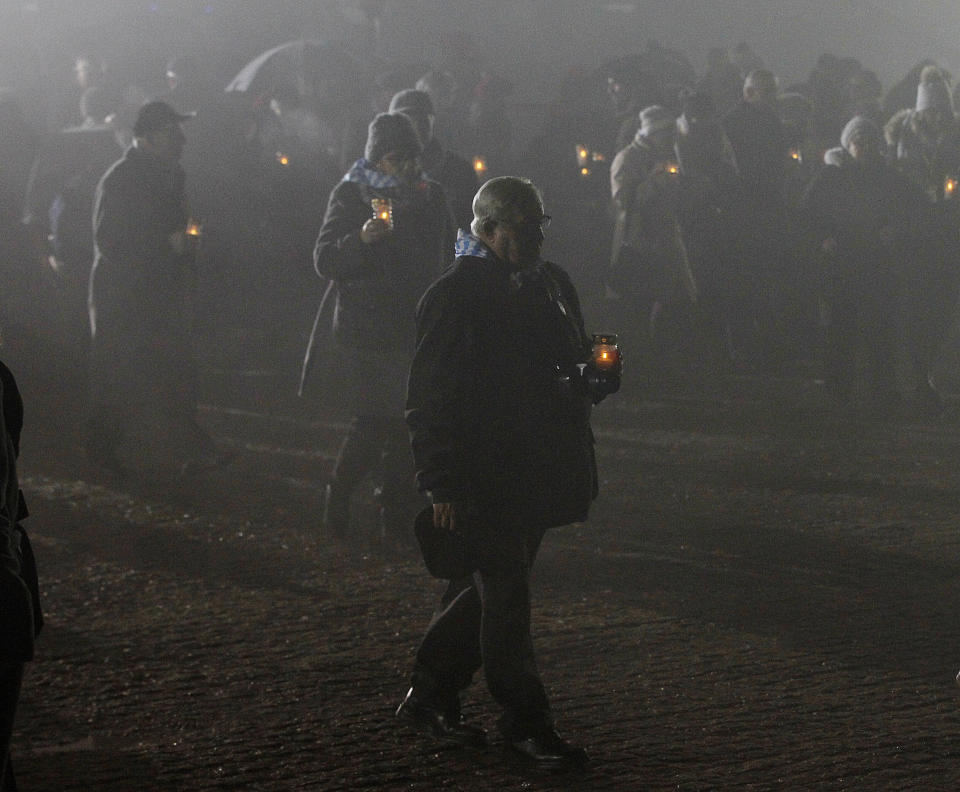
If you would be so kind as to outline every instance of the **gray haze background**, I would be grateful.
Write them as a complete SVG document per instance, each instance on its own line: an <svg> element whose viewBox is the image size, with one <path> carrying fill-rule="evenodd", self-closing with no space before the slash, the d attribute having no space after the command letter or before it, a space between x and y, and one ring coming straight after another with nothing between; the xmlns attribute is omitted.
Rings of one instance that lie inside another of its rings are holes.
<svg viewBox="0 0 960 792"><path fill-rule="evenodd" d="M605 58L642 49L649 37L685 52L699 69L709 48L747 41L786 84L803 79L823 51L856 58L878 73L886 89L922 57L932 57L955 73L960 71L960 4L952 0L645 0L634 2L600 2L596 0L222 0L0 0L0 84L26 91L68 68L71 56L107 31L113 38L111 58L118 63L135 59L138 80L157 79L171 50L205 52L214 62L221 78L266 47L292 37L321 35L343 43L361 56L438 61L450 56L461 33L471 35L480 45L487 64L518 83L517 101L534 100L553 95L564 69L596 66ZM379 42L367 22L370 10L380 10Z"/></svg>

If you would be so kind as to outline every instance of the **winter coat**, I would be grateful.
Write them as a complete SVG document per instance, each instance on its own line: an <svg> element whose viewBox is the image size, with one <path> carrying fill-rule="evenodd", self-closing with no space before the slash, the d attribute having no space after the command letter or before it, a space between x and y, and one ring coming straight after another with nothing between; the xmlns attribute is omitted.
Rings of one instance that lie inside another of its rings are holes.
<svg viewBox="0 0 960 792"><path fill-rule="evenodd" d="M170 247L169 238L172 233L186 228L188 217L184 190L185 178L180 166L164 166L155 156L132 146L103 176L96 189L93 216L95 257L91 274L89 299L94 350L107 345L137 353L147 349L176 357L190 332L184 317L184 308L190 276L188 255L179 255Z"/></svg>
<svg viewBox="0 0 960 792"><path fill-rule="evenodd" d="M751 207L763 210L774 209L782 205L784 184L789 155L789 146L783 126L774 109L743 100L723 120L723 127L734 151L743 189L743 198Z"/></svg>
<svg viewBox="0 0 960 792"><path fill-rule="evenodd" d="M576 364L587 359L590 350L575 289L562 268L546 262L516 275L510 265L494 257L461 256L425 294L417 309L417 350L410 370L407 410L419 488L433 497L434 502L453 502L486 515L509 515L532 527L551 527L584 519L598 488L590 420L591 400L576 378Z"/></svg>
<svg viewBox="0 0 960 792"><path fill-rule="evenodd" d="M679 168L674 159L675 153L658 151L644 138L638 135L632 143L617 154L611 166L611 194L616 213L610 266L605 281L618 294L639 296L653 300L665 301L674 297L679 287L692 299L694 289L679 224Z"/></svg>
<svg viewBox="0 0 960 792"><path fill-rule="evenodd" d="M441 186L427 179L419 183L408 201L393 201L393 236L371 246L360 241L360 232L365 222L372 217L371 198L386 197L387 193L353 181L341 181L331 193L326 214L314 248L315 269L328 283L328 292L317 313L302 370L300 394L317 395L321 385L352 359L352 367L366 372L347 386L366 390L391 381L389 392L373 400L382 403L393 400L402 405L404 376L413 352L416 302L452 256L452 233L450 216Z"/></svg>
<svg viewBox="0 0 960 792"><path fill-rule="evenodd" d="M828 269L831 274L828 284L843 289L865 288L868 279L897 280L899 267L918 214L920 197L916 190L892 168L881 161L872 166L865 167L848 156L836 160L839 164L825 166L811 183L804 198L804 213L816 246L831 236L837 241L835 263Z"/></svg>

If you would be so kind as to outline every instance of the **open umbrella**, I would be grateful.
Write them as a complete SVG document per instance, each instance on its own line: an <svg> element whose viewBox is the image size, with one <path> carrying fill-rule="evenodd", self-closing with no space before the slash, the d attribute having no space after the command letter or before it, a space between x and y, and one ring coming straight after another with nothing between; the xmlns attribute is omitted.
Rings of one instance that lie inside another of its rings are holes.
<svg viewBox="0 0 960 792"><path fill-rule="evenodd" d="M362 70L353 59L338 48L318 40L303 39L284 43L262 53L245 65L227 86L225 91L257 94L275 89L279 85L295 87L300 95L325 96L330 90L356 81Z"/></svg>

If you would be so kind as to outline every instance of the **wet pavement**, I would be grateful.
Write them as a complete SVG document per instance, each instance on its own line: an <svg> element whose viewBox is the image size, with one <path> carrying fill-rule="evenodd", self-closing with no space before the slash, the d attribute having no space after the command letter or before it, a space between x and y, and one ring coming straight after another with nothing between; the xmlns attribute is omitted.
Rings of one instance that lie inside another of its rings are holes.
<svg viewBox="0 0 960 792"><path fill-rule="evenodd" d="M960 665L958 493L960 489L960 419L882 421L833 405L809 378L732 378L702 391L623 392L598 408L595 421L603 490L589 524L550 532L533 579L535 644L561 732L586 747L594 761L585 773L541 774L516 765L495 741L487 752L445 749L397 727L391 714L403 695L414 648L441 588L410 551L382 546L372 528L372 504L360 502L363 536L357 549L326 543L317 528L322 483L346 426L346 413L297 403L289 379L270 367L207 366L202 422L233 456L228 466L183 480L119 482L87 466L78 444L78 410L55 405L48 382L30 372L28 362L8 359L21 381L28 407L21 475L32 514L28 524L38 556L47 623L25 683L13 750L22 789L49 792L80 790L675 790L746 789L954 790L960 788L960 690L952 678ZM466 696L466 712L493 732L496 713L479 678Z"/></svg>

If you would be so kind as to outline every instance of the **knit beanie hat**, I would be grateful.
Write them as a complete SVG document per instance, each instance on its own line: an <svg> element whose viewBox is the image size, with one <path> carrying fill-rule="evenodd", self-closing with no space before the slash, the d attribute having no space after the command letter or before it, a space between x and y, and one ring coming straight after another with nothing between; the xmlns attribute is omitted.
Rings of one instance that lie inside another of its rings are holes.
<svg viewBox="0 0 960 792"><path fill-rule="evenodd" d="M653 105L642 110L639 115L639 119L641 124L638 134L641 137L649 137L658 132L673 128L675 127L676 119L675 115L670 110L658 105Z"/></svg>
<svg viewBox="0 0 960 792"><path fill-rule="evenodd" d="M435 115L434 105L430 95L426 91L414 89L406 89L395 94L390 102L389 113L401 112L408 115L414 114Z"/></svg>
<svg viewBox="0 0 960 792"><path fill-rule="evenodd" d="M386 113L377 115L369 125L364 157L370 164L375 164L387 154L391 152L398 152L413 158L422 152L422 146L412 123L408 117L400 113Z"/></svg>
<svg viewBox="0 0 960 792"><path fill-rule="evenodd" d="M928 66L923 69L917 91L916 110L921 111L930 108L937 108L947 115L952 116L954 112L950 93L945 80L939 68L935 66Z"/></svg>
<svg viewBox="0 0 960 792"><path fill-rule="evenodd" d="M878 143L882 142L882 134L880 129L875 122L864 116L854 116L846 125L842 131L840 140L842 148L849 153L851 144L858 140L869 137L873 137Z"/></svg>

